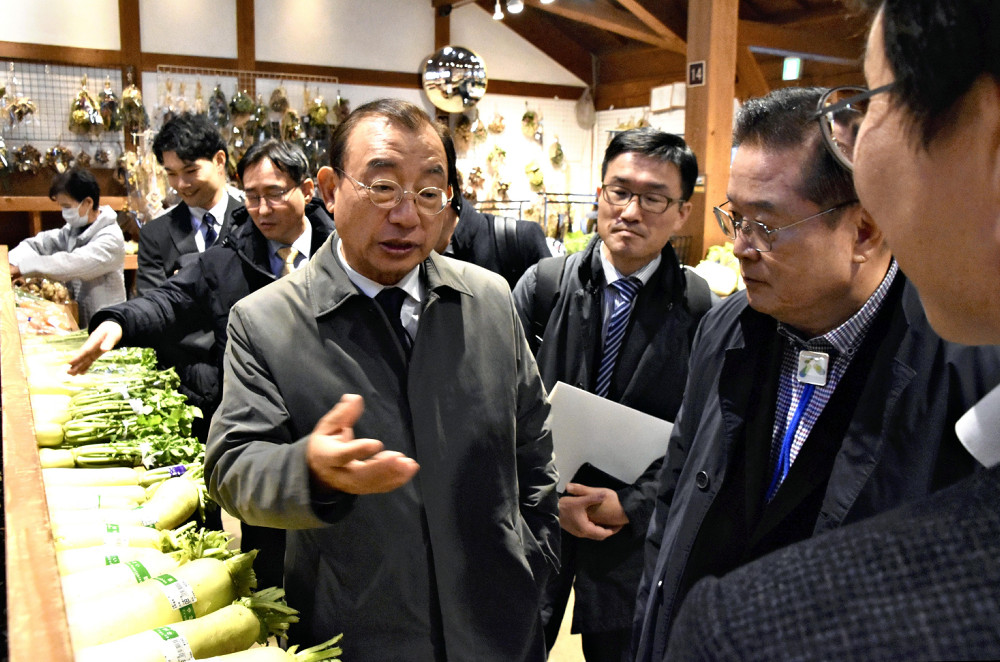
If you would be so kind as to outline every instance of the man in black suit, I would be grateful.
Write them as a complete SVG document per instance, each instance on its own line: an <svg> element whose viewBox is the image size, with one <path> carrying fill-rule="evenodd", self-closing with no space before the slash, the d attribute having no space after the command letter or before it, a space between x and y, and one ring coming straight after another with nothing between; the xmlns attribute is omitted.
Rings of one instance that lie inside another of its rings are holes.
<svg viewBox="0 0 1000 662"><path fill-rule="evenodd" d="M858 201L851 174L826 148L816 109L827 90L819 88L784 88L743 104L736 121L727 201L714 210L722 228L732 239L747 288L704 316L691 353L691 371L660 478L656 508L647 533L645 567L637 599L634 645L639 662L663 660L672 621L691 586L704 577L722 575L773 551L930 494L971 474L978 464L954 434L955 420L1000 381L1000 349L959 346L942 340L930 327L914 288L899 271L881 229Z"/></svg>
<svg viewBox="0 0 1000 662"><path fill-rule="evenodd" d="M453 141L447 129L440 123L435 124L444 144L449 164L449 182L453 192L450 206L443 211L444 221L441 235L435 249L438 253L483 267L504 276L512 290L526 270L540 259L551 255L542 227L534 222L511 219L477 212L471 202L463 198L456 162L456 154Z"/></svg>
<svg viewBox="0 0 1000 662"><path fill-rule="evenodd" d="M514 301L547 390L561 381L666 421L673 421L680 405L688 372L688 357L698 324L713 301L707 282L681 265L669 240L687 221L698 172L697 158L681 137L648 127L618 133L607 147L602 164L602 186L598 203L598 234L584 250L565 257L545 259L527 271L514 290ZM628 659L634 597L643 567L643 538L652 513L661 459L655 460L636 480L625 483L590 465L576 474L559 500L562 543L560 572L548 582L541 606L548 647L554 646L572 586L575 595L572 631L582 633L582 648L586 662L621 662ZM629 439L607 440L625 453L629 453Z"/></svg>
<svg viewBox="0 0 1000 662"><path fill-rule="evenodd" d="M136 288L139 295L159 286L184 265L228 232L234 212L242 203L227 193L226 165L228 156L225 141L215 126L203 115L184 113L168 121L154 138L152 148L158 162L164 167L169 185L176 190L182 202L145 224L140 231Z"/></svg>
<svg viewBox="0 0 1000 662"><path fill-rule="evenodd" d="M218 129L203 115L184 113L166 122L153 141L153 153L166 172L168 181L182 199L176 206L145 224L140 230L135 293L141 296L158 288L183 267L194 262L205 249L222 240L231 228L233 212L243 204L227 193L226 163L228 158L226 144ZM217 387L215 371L204 367L214 365L210 354L216 338L209 324L185 334L169 334L154 345L161 365L175 367L182 381L181 390L196 402ZM207 432L207 421L199 421L194 432L202 439Z"/></svg>
<svg viewBox="0 0 1000 662"><path fill-rule="evenodd" d="M957 427L961 441L987 469L915 504L782 550L717 580L708 579L695 586L676 621L667 658L673 660L1000 659L1000 405L1000 389L995 389L964 416ZM887 0L867 2L878 8L865 54L865 73L871 90L821 114L830 151L854 170L859 196L885 233L901 268L917 287L931 324L948 341L1000 344L1000 302L995 284L1000 280L1000 50L1000 5L994 0ZM837 127L861 125L858 133L841 133ZM840 123L842 114L853 115L853 122ZM927 434L917 420L917 438Z"/></svg>

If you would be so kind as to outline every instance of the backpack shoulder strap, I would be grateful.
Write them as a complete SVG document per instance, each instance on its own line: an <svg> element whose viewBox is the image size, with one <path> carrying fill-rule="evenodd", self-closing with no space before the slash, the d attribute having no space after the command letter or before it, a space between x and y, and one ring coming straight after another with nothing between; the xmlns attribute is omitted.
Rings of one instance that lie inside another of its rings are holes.
<svg viewBox="0 0 1000 662"><path fill-rule="evenodd" d="M494 216L493 220L494 226L494 237L501 274L510 282L512 288L516 283L518 275L523 273L526 268L524 256L519 245L516 220L508 217Z"/></svg>
<svg viewBox="0 0 1000 662"><path fill-rule="evenodd" d="M536 263L536 284L533 301L531 333L540 340L543 336L553 309L558 299L561 283L565 270L567 255L545 258Z"/></svg>

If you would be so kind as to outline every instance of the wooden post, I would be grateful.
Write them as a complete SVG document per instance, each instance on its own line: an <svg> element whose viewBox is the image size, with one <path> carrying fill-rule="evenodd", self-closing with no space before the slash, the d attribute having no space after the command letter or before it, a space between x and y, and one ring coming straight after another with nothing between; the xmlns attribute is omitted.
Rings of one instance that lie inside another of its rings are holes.
<svg viewBox="0 0 1000 662"><path fill-rule="evenodd" d="M254 0L237 0L236 12L237 30L237 68L242 71L256 71L255 25L255 7ZM244 81L248 89L244 90L249 95L251 99L256 100L256 79L248 76L248 80Z"/></svg>
<svg viewBox="0 0 1000 662"><path fill-rule="evenodd" d="M442 48L449 45L450 41L450 16L452 8L451 5L443 5L435 8L434 35L434 48L432 53L435 53ZM450 125L450 118L448 113L436 108L435 119L447 125Z"/></svg>
<svg viewBox="0 0 1000 662"><path fill-rule="evenodd" d="M689 4L687 41L688 83L686 94L685 139L697 156L704 185L699 187L692 199L693 210L684 233L693 236L688 261L696 264L703 256L708 246L723 243L724 237L714 218L711 207L725 201L729 173L737 52L738 0L701 0Z"/></svg>

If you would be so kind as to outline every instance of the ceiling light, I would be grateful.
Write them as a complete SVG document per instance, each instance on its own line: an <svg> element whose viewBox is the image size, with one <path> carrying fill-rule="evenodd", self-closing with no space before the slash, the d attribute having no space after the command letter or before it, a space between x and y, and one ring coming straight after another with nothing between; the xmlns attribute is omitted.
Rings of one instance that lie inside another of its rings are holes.
<svg viewBox="0 0 1000 662"><path fill-rule="evenodd" d="M517 14L521 12L524 7L523 0L507 0L506 6L508 11L512 14Z"/></svg>
<svg viewBox="0 0 1000 662"><path fill-rule="evenodd" d="M493 16L493 20L502 20L504 17L500 4L500 0L496 0L495 9Z"/></svg>
<svg viewBox="0 0 1000 662"><path fill-rule="evenodd" d="M553 0L540 0L541 2L541 4L551 4L555 1Z"/></svg>

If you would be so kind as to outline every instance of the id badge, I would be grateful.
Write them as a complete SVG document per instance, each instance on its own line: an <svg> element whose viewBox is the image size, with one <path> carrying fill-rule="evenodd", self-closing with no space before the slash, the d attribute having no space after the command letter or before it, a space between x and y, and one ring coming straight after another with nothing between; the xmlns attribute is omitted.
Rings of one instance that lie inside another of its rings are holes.
<svg viewBox="0 0 1000 662"><path fill-rule="evenodd" d="M801 383L823 386L827 383L829 359L828 353L803 350L799 352L798 358L797 381Z"/></svg>

